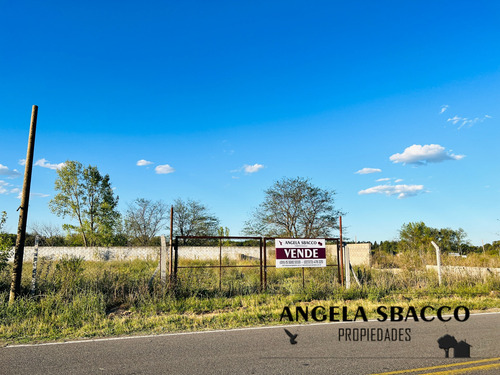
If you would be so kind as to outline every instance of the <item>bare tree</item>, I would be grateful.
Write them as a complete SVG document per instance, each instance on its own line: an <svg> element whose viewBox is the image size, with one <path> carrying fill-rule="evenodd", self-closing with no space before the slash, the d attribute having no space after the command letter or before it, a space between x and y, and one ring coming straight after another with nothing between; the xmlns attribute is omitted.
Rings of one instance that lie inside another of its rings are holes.
<svg viewBox="0 0 500 375"><path fill-rule="evenodd" d="M158 235L161 229L164 229L168 216L168 206L160 200L154 201L142 198L138 198L131 204L128 207L125 218L125 227L127 234L132 241L144 246L149 245L154 237Z"/></svg>
<svg viewBox="0 0 500 375"><path fill-rule="evenodd" d="M311 184L308 179L298 178L284 178L278 181L270 188L266 190L264 200L255 211L251 219L245 223L244 232L250 235L259 235L313 238L318 237L327 237L331 235L332 230L338 228L337 219L342 213L334 207L334 198L335 192L319 188Z"/></svg>
<svg viewBox="0 0 500 375"><path fill-rule="evenodd" d="M173 230L175 235L188 236L216 236L219 228L219 219L209 212L206 206L199 202L189 199L185 202L179 198L174 201ZM186 239L183 239L184 244L187 243Z"/></svg>
<svg viewBox="0 0 500 375"><path fill-rule="evenodd" d="M50 223L42 223L36 222L31 224L31 231L35 236L38 235L41 239L41 245L51 246L64 245L64 239L63 234L61 230L57 225Z"/></svg>

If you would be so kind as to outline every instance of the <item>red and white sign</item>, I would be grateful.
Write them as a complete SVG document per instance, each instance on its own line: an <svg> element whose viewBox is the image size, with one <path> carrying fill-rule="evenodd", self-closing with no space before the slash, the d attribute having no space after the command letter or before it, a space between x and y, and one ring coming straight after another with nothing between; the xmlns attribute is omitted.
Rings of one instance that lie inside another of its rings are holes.
<svg viewBox="0 0 500 375"><path fill-rule="evenodd" d="M324 239L275 239L276 259L276 267L278 268L311 267L326 267L326 244Z"/></svg>

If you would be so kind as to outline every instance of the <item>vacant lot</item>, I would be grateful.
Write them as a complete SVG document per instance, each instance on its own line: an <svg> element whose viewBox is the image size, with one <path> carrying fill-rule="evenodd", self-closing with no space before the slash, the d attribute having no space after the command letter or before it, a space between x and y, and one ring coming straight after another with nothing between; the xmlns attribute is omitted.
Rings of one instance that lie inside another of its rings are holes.
<svg viewBox="0 0 500 375"><path fill-rule="evenodd" d="M35 296L30 296L31 264L25 263L23 278L23 296L12 306L7 306L10 268L0 271L0 340L3 344L19 342L30 342L149 333L158 333L279 324L284 306L301 305L346 306L354 313L359 305L369 313L378 305L419 306L465 305L471 310L482 310L500 308L500 277L492 276L485 278L465 276L445 275L443 286L438 286L437 275L413 260L400 258L391 260L393 267L398 261L402 271L397 274L365 268L355 270L362 286L355 285L347 291L339 285L335 267L305 270L305 287L302 286L302 273L300 269L270 269L267 276L268 288L266 293L259 293L260 279L258 268L224 268L220 290L218 268L180 269L176 285L162 285L157 278L149 283L158 263L138 260L126 262L87 262L77 259L67 259L59 261L39 260L38 281ZM489 265L498 261L483 259L481 264L466 265ZM189 261L186 265L201 265L200 261ZM378 267L384 266L379 259Z"/></svg>

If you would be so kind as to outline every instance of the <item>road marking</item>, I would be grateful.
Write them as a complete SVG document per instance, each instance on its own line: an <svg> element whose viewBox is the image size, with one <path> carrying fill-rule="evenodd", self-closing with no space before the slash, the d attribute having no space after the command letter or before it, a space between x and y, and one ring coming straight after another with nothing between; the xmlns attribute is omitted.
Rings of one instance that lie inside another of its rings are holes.
<svg viewBox="0 0 500 375"><path fill-rule="evenodd" d="M3 348L29 347L34 346L46 346L53 345L74 344L94 342L138 339L174 336L204 334L228 332L246 331L250 330L269 329L274 329L288 327L303 327L325 325L354 324L361 324L366 322L358 321L342 321L338 322L311 323L303 324L283 324L271 326L265 326L249 327L229 329L209 330L204 331L182 332L146 335L113 337L93 339L86 339L66 341L30 344L7 345ZM485 313L479 313L471 314L470 317L477 317L487 315L498 315L500 312L489 312ZM377 322L377 319L371 319L367 322ZM443 315L443 317L454 316L452 315Z"/></svg>
<svg viewBox="0 0 500 375"><path fill-rule="evenodd" d="M424 374L420 374L423 375L443 375L462 374L467 373L473 371L479 371L488 370L496 368L500 368L500 363L496 364L492 364L474 367L468 367L460 369L449 370Z"/></svg>
<svg viewBox="0 0 500 375"><path fill-rule="evenodd" d="M496 361L500 360L500 356L496 358L491 358L473 361L462 362L451 364L420 368L401 370L381 373L371 374L372 375L385 375L402 374L416 372L452 367L489 362ZM472 369L477 369L488 366L500 367L500 363L498 364L493 364L482 366L475 368L458 369L454 370L448 370L440 372L436 372L425 374L421 375L438 374L447 374L460 373L452 371L460 371Z"/></svg>

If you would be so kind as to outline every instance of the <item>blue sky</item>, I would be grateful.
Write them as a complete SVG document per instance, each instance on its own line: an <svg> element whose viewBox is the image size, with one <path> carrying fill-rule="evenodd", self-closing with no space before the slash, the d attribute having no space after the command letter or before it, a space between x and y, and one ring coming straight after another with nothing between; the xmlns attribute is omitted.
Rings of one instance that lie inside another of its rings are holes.
<svg viewBox="0 0 500 375"><path fill-rule="evenodd" d="M0 15L0 208L9 214L7 229L15 233L23 168L18 162L25 157L32 104L39 105L39 114L29 215L29 223L60 223L64 221L50 213L47 202L53 197L57 165L69 159L96 166L109 177L119 196L121 212L138 196L170 203L177 197L202 201L235 236L264 197L264 190L283 177L306 177L319 187L336 190L336 206L346 212L343 220L350 239L375 241L395 239L402 224L420 220L433 227L463 228L475 245L500 239L500 176L498 172L500 124L500 3L493 1L349 1L238 1L117 1L76 3L64 1L2 1Z"/></svg>

